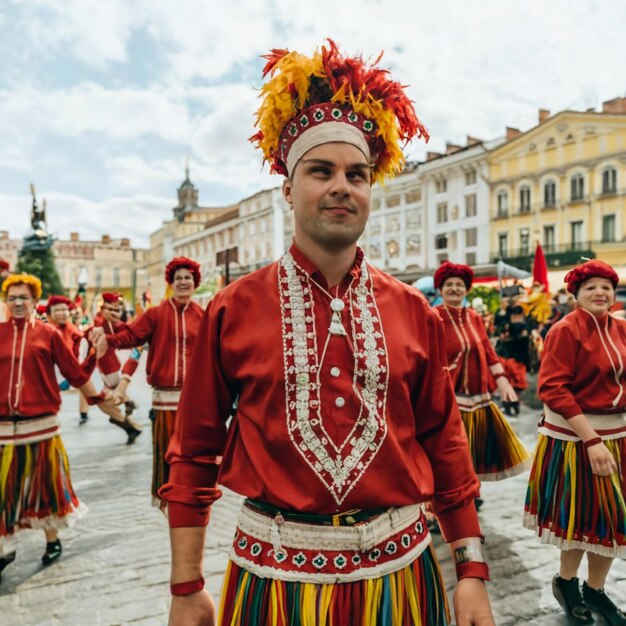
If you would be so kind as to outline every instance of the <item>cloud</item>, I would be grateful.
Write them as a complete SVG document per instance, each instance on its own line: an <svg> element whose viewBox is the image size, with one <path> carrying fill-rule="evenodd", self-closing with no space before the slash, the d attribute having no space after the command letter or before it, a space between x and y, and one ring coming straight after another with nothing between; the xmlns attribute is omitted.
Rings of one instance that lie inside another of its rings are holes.
<svg viewBox="0 0 626 626"><path fill-rule="evenodd" d="M46 200L47 221L49 232L62 239L68 239L70 232L78 231L83 239L100 239L103 233L115 238L129 237L134 247L147 247L149 234L158 229L164 219L171 219L172 198L165 198L142 194L124 197L115 197L98 202L75 195L38 190L39 201ZM32 199L29 195L9 194L0 194L0 212L3 216L3 230L9 230L12 237L21 237L30 229L30 214Z"/></svg>

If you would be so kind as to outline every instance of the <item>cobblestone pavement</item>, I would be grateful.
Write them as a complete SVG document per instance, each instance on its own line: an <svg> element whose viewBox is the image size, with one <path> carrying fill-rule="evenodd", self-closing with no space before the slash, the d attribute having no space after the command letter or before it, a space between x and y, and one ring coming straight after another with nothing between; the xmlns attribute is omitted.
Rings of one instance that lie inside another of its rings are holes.
<svg viewBox="0 0 626 626"><path fill-rule="evenodd" d="M77 393L66 392L62 412L63 436L70 458L75 489L89 508L88 514L71 528L61 532L64 550L62 558L50 568L42 569L40 562L45 540L42 531L27 531L18 536L16 562L6 569L0 589L0 625L5 626L161 626L166 624L169 601L169 547L166 520L151 504L149 495L151 464L150 435L147 413L150 405L150 392L139 370L130 390L140 402L138 415L146 429L133 446L125 446L125 433L109 424L105 416L92 407L89 422L80 428L77 423ZM497 625L565 626L566 622L550 592L550 581L558 566L558 550L540 544L520 524L527 474L503 482L483 484L484 502L480 515L487 542L485 548L493 580L489 587ZM205 554L205 575L209 589L217 598L240 502L239 496L227 492L215 506L209 528ZM529 448L534 446L537 412L527 409L512 422ZM615 562L607 587L626 607L626 562ZM453 587L453 567L446 547L437 536L435 540L446 580Z"/></svg>

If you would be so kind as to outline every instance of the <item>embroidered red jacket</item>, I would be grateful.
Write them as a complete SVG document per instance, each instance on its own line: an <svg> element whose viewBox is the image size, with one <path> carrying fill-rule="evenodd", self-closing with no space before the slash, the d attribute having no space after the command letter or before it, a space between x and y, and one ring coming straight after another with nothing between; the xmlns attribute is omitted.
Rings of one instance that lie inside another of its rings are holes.
<svg viewBox="0 0 626 626"><path fill-rule="evenodd" d="M579 308L562 319L550 329L546 337L538 380L538 396L553 411L568 419L583 413L605 414L626 412L626 322L607 314L599 320L586 310Z"/></svg>
<svg viewBox="0 0 626 626"><path fill-rule="evenodd" d="M0 416L19 416L30 417L58 413L61 403L61 396L56 378L54 366L58 366L62 374L73 387L81 387L90 379L90 372L80 365L72 352L65 343L61 334L50 324L45 324L37 320L28 323L23 320L10 319L0 325Z"/></svg>
<svg viewBox="0 0 626 626"><path fill-rule="evenodd" d="M181 388L189 367L192 350L195 343L204 310L194 301L182 304L171 298L154 307L149 308L136 320L120 329L113 335L106 334L111 349L137 347L146 343L150 344L146 366L148 384L154 387L165 388Z"/></svg>
<svg viewBox="0 0 626 626"><path fill-rule="evenodd" d="M496 364L500 361L486 333L483 321L479 314L467 307L458 308L454 307L447 307L442 304L435 307L443 321L445 332L445 343L448 367L453 383L456 395L470 397L477 403L489 399L489 392L492 388L489 366Z"/></svg>
<svg viewBox="0 0 626 626"><path fill-rule="evenodd" d="M290 252L300 269L294 283L308 285L302 293L313 301L303 314L314 330L288 338L284 329L293 323L295 300L285 301L286 286L279 279L279 262L236 281L213 298L205 311L183 389L174 435L166 457L171 465L170 479L160 492L168 502L170 526L199 526L208 522L210 504L220 497L218 482L241 494L290 510L318 513L403 505L432 500L447 540L481 535L473 500L477 496L479 484L472 467L464 431L445 364L445 347L442 321L417 291L369 265L375 303L357 316L351 315L361 276L362 251L358 251L355 265L338 290L347 304L340 316L349 337L328 334L331 321L330 299L314 282L329 290L323 276L294 245ZM294 350L317 340L317 355L309 354L309 362L319 362L319 402L313 399L310 414L295 416L298 400L289 381L294 373ZM384 407L382 423L361 412L365 392L354 383L363 373L363 352L355 356L351 345L357 338L379 367L374 369L375 412ZM340 505L323 479L326 471L337 473L339 468L357 471L356 478L337 483L345 496ZM364 327L383 328L357 337L350 330L356 322ZM371 356L372 347L383 345L387 355ZM320 463L311 465L305 457L314 449ZM353 465L346 455L348 449L358 451ZM237 411L227 426L236 399Z"/></svg>
<svg viewBox="0 0 626 626"><path fill-rule="evenodd" d="M97 362L97 366L100 372L105 376L119 371L121 367L121 363L117 355L115 347L109 344L109 348L106 352ZM124 324L121 322L113 324L105 319L100 313L95 316L93 326L96 327L102 327L106 333L116 333L124 327ZM88 330L86 334L88 335Z"/></svg>

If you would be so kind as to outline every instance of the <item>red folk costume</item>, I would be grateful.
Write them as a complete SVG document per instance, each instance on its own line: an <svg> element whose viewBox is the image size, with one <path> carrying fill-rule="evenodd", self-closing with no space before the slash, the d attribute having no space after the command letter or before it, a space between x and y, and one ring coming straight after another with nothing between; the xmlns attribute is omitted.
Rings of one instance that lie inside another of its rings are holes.
<svg viewBox="0 0 626 626"><path fill-rule="evenodd" d="M189 369L192 349L195 343L204 310L194 300L183 304L171 297L155 307L149 308L135 321L107 338L111 350L142 346L146 343L150 344L146 366L147 379L153 390L153 427L153 462L152 495L157 501L159 488L169 479L169 466L165 461L165 454L174 426L182 386ZM170 262L166 270L166 279L170 285L178 268L190 269L194 277L195 288L201 283L199 265L190 259L179 257Z"/></svg>
<svg viewBox="0 0 626 626"><path fill-rule="evenodd" d="M221 596L220 623L224 626L251 623L263 614L267 623L377 623L442 626L450 621L446 598L420 502L433 501L448 541L481 535L473 501L479 490L445 364L442 323L417 292L368 264L359 248L353 266L338 286L330 287L322 274L295 245L278 261L237 281L215 295L205 311L183 390L175 430L167 455L171 468L169 482L161 489L172 528L207 524L211 505L221 495L217 482L247 497L241 513ZM361 59L345 59L332 42L310 59L294 52L273 51L266 69L273 77L264 87L257 140L275 171L290 174L304 152L328 141L348 142L373 158L373 179L392 174L403 158L397 141L422 129L403 90L376 67L367 67ZM333 104L323 99L335 92Z"/></svg>
<svg viewBox="0 0 626 626"><path fill-rule="evenodd" d="M467 434L475 470L479 478L484 481L500 480L524 472L530 466L530 454L518 438L499 408L491 399L490 391L491 373L489 367L500 363L487 335L482 319L476 312L467 307L453 307L442 304L435 307L444 323L448 369L452 378L457 402ZM435 287L440 290L447 279L453 277L461 278L469 291L472 285L473 271L469 266L444 262L436 272L434 279Z"/></svg>
<svg viewBox="0 0 626 626"><path fill-rule="evenodd" d="M60 436L60 427L57 415L62 403L54 367L58 366L64 377L75 387L82 387L90 379L90 372L81 367L59 332L51 325L35 320L11 319L0 324L0 432L0 539L12 535L21 528L59 528L67 526L86 511L75 494L71 483L68 458ZM39 280L27 275L13 275L3 286L4 295L11 284L33 284L40 295Z"/></svg>
<svg viewBox="0 0 626 626"><path fill-rule="evenodd" d="M599 319L583 308L578 308L555 324L547 334L538 381L538 393L545 406L526 498L524 526L535 531L542 542L556 545L563 550L580 549L605 556L626 558L626 322L608 313ZM583 413L616 460L618 471L607 478L592 474L586 449L567 421L572 418ZM576 294L584 280L597 276L610 279L615 287L619 280L614 269L594 259L574 269L566 277L569 292Z"/></svg>

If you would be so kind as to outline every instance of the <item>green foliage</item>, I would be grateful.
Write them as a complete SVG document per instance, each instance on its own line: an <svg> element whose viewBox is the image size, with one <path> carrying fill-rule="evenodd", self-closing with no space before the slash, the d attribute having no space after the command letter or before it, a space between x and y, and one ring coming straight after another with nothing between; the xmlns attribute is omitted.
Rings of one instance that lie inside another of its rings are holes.
<svg viewBox="0 0 626 626"><path fill-rule="evenodd" d="M498 289L484 286L477 286L472 288L467 295L467 299L471 305L471 303L474 298L479 297L482 299L488 311L494 313L500 308L500 297Z"/></svg>
<svg viewBox="0 0 626 626"><path fill-rule="evenodd" d="M21 250L17 265L17 273L28 273L38 277L41 281L43 291L42 298L46 298L54 294L64 294L65 292L56 268L52 250Z"/></svg>
<svg viewBox="0 0 626 626"><path fill-rule="evenodd" d="M209 293L214 294L217 288L217 283L216 279L212 279L200 285L197 289L195 293L200 294Z"/></svg>

